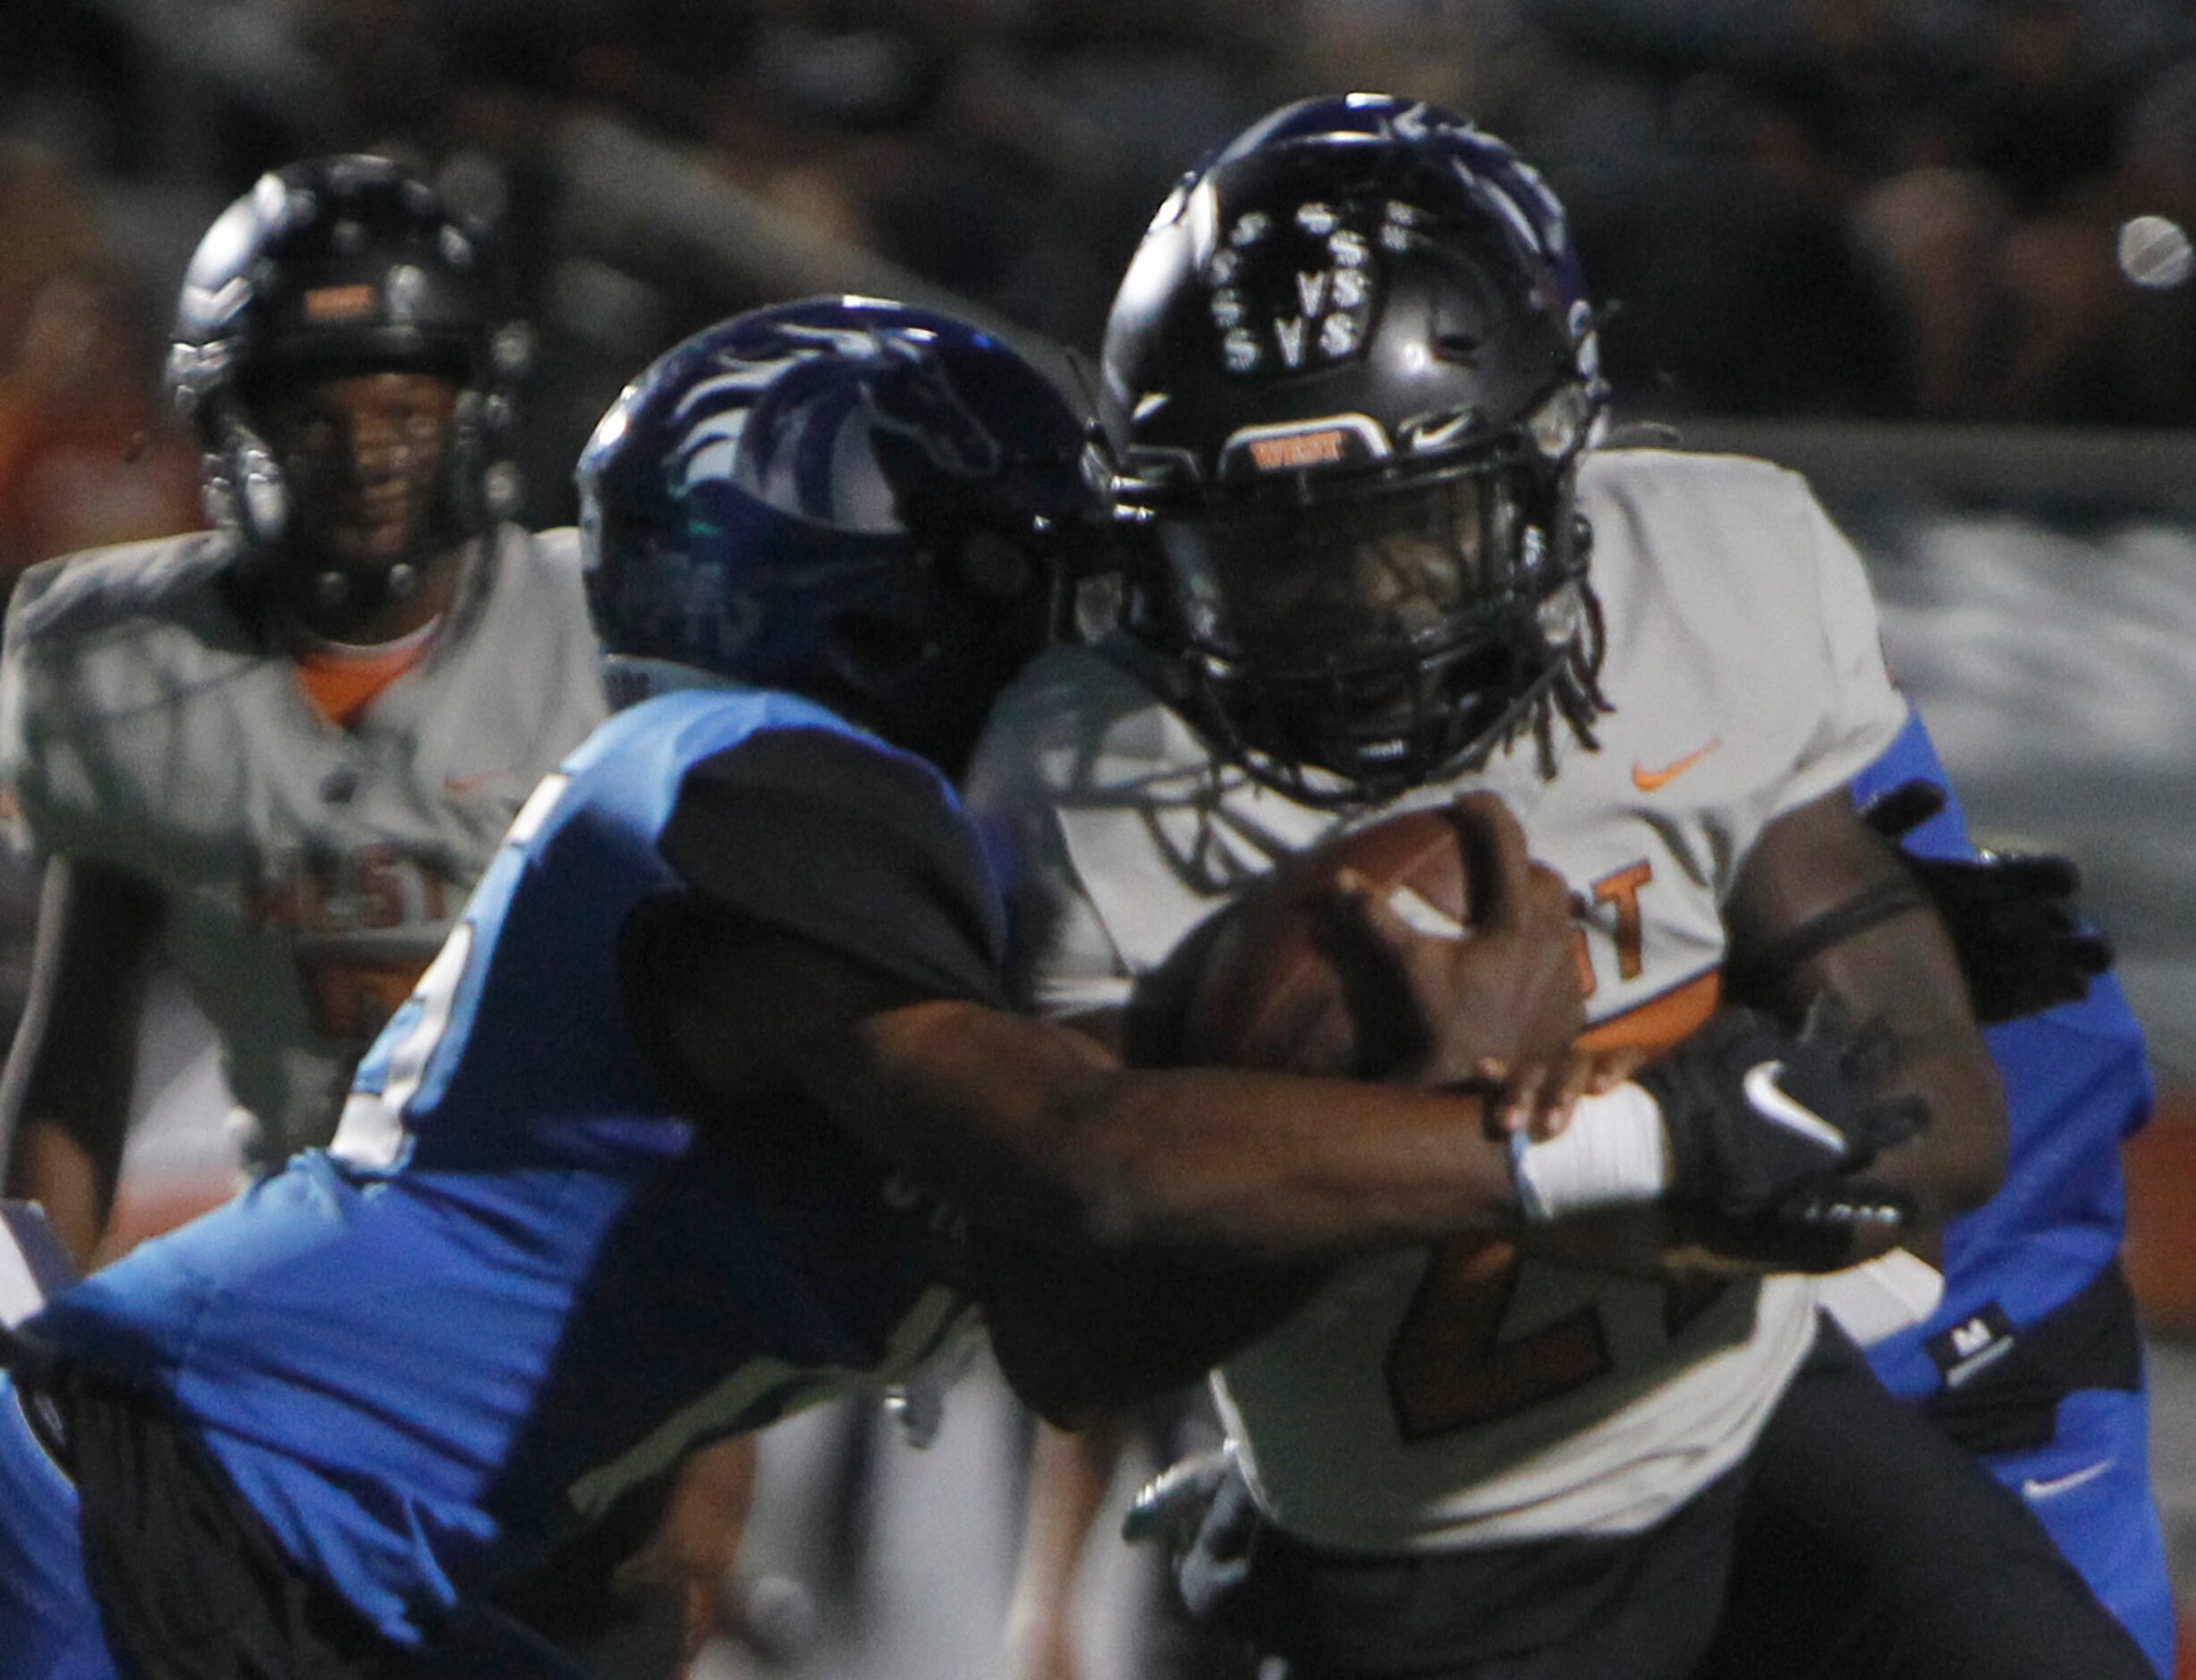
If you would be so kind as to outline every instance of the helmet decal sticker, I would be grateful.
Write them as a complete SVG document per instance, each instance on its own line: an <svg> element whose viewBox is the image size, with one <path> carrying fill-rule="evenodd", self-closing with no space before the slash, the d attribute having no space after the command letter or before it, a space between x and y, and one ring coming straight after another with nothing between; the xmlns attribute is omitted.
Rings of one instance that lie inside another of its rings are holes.
<svg viewBox="0 0 2196 1680"><path fill-rule="evenodd" d="M1284 372L1347 360L1361 349L1374 298L1368 236L1330 203L1315 200L1300 203L1285 219L1259 209L1247 212L1232 223L1225 245L1204 264L1209 318L1220 335L1218 349L1222 363L1232 373L1248 375L1265 371L1276 356ZM1391 204L1390 213L1407 208Z"/></svg>

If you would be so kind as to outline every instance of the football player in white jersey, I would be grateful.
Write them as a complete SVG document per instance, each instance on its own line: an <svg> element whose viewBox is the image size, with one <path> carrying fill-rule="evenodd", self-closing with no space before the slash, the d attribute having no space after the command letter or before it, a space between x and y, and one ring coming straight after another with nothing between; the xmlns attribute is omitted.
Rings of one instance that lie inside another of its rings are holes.
<svg viewBox="0 0 2196 1680"><path fill-rule="evenodd" d="M1161 208L1124 278L1108 326L1099 408L1131 587L1124 633L1041 658L996 710L971 773L971 801L1013 852L1024 986L1054 1012L1105 1015L1192 927L1280 859L1349 827L1471 790L1499 795L1574 894L1590 1050L1685 1053L1744 1029L1764 1116L1788 1112L1777 1087L1827 1005L1895 1055L1875 1090L1926 1104L1930 1124L1876 1164L1882 1200L1686 1209L1682 1163L1665 1164L1654 1117L1631 1086L1578 1103L1567 1130L1514 1139L1526 1206L1544 1217L1586 1209L1613 1184L1675 1167L1687 1235L1722 1252L1707 1276L1521 1236L1477 1235L1358 1260L1219 1370L1235 1471L1208 1515L1183 1584L1299 1676L1504 1676L1543 1680L1694 1674L1707 1658L1742 1497L1761 1529L1823 1548L1818 1598L1847 1615L1781 1652L1717 1653L1733 1672L1997 1676L2144 1672L2140 1658L2018 1509L1868 1379L1848 1344L1818 1331L1817 1271L1853 1258L1846 1215L1924 1233L1983 1200L1997 1182L2005 1148L2001 1097L1949 945L1918 888L1855 816L1844 785L1898 734L1905 710L1886 676L1872 603L1854 554L1795 477L1757 461L1591 448L1603 389L1590 308L1559 205L1507 148L1441 111L1381 96L1313 100L1273 115L1185 180ZM1841 1484L1839 1523L1818 1524L1813 1490L1878 1454L1872 1506ZM1985 1580L1987 1630L1951 1625L1958 1593ZM1849 1541L1873 1525L1892 1572Z"/></svg>
<svg viewBox="0 0 2196 1680"><path fill-rule="evenodd" d="M9 1131L7 1193L40 1199L79 1260L89 1260L108 1222L123 1141L136 1036L149 967L164 953L216 1030L256 1171L328 1138L355 1060L434 955L528 791L606 712L572 531L532 535L510 522L517 483L505 453L525 345L488 242L411 172L379 157L335 156L270 172L212 225L190 264L176 317L168 385L202 443L211 531L84 553L33 569L13 597L0 668L0 757L19 830L47 865L32 997L0 1094Z"/></svg>

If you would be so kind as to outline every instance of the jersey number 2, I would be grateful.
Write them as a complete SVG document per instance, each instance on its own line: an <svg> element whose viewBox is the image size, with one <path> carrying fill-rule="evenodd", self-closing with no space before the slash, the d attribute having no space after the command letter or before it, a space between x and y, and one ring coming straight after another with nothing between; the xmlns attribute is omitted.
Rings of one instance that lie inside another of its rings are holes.
<svg viewBox="0 0 2196 1680"><path fill-rule="evenodd" d="M1605 1328L1596 1307L1587 1304L1533 1331L1505 1341L1497 1338L1521 1277L1519 1249L1505 1238L1483 1236L1454 1239L1438 1246L1386 1354L1386 1377L1399 1430L1408 1442L1500 1420L1568 1392L1611 1369Z"/></svg>

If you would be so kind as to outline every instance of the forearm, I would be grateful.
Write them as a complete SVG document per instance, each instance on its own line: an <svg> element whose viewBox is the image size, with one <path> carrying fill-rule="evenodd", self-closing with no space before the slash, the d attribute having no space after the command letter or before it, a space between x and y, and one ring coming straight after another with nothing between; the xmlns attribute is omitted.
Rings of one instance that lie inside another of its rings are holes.
<svg viewBox="0 0 2196 1680"><path fill-rule="evenodd" d="M1924 1242L1947 1221L1982 1204L2003 1182L2007 1147L2005 1099L1998 1073L1970 1013L1950 941L1933 912L1920 909L1826 954L1794 979L1802 996L1828 991L1866 1028L1889 1035L1892 1063L1878 1089L1886 1097L1914 1096L1925 1102L1930 1121L1914 1138L1882 1154L1867 1176L1906 1193L1914 1211L1906 1237Z"/></svg>
<svg viewBox="0 0 2196 1680"><path fill-rule="evenodd" d="M1090 1228L1101 1242L1208 1245L1276 1258L1384 1247L1512 1220L1518 1211L1507 1148L1486 1136L1480 1099L1376 1085L1206 1070L1123 1073L1063 1111L1061 1163L1081 1192Z"/></svg>
<svg viewBox="0 0 2196 1680"><path fill-rule="evenodd" d="M106 1226L121 1165L136 1063L137 1034L165 904L155 889L137 877L108 866L56 858L47 868L42 890L29 997L0 1082L0 1136L6 1137L5 1194L42 1201L79 1264L88 1264Z"/></svg>
<svg viewBox="0 0 2196 1680"><path fill-rule="evenodd" d="M1954 948L1938 916L1917 899L1772 973L1754 963L1754 994L1741 997L1796 1025L1820 997L1831 997L1854 1029L1888 1040L1888 1065L1871 1088L1881 1098L1917 1097L1926 1105L1929 1122L1917 1136L1881 1154L1864 1175L1904 1192L1912 1201L1913 1220L1901 1240L1915 1239L1988 1199L2003 1177L2006 1148L2004 1096L1995 1068L1975 1023ZM1725 912L1734 955L1768 953L1887 886L1909 880L1890 845L1860 826L1841 793L1787 814L1765 833L1742 870Z"/></svg>
<svg viewBox="0 0 2196 1680"><path fill-rule="evenodd" d="M1053 1233L1119 1250L1178 1246L1273 1258L1339 1253L1408 1243L1513 1219L1517 1207L1506 1145L1487 1136L1479 1097L1232 1069L1128 1069L1077 1033L969 1005L928 1003L885 1013L864 1023L857 1084L833 1105L895 1116L897 1147L921 1158L942 1191L962 1195L1032 1236Z"/></svg>
<svg viewBox="0 0 2196 1680"><path fill-rule="evenodd" d="M1929 1103L1932 1124L1911 1141L1886 1152L1870 1171L1868 1177L1902 1191L1912 1199L1915 1217L1901 1244L1933 1260L1940 1249L1943 1226L1986 1202L2004 1180L2007 1147L2003 1090L1996 1067L1985 1054L1975 1057L1941 1052L1914 1057L1900 1068L1888 1089L1919 1094Z"/></svg>

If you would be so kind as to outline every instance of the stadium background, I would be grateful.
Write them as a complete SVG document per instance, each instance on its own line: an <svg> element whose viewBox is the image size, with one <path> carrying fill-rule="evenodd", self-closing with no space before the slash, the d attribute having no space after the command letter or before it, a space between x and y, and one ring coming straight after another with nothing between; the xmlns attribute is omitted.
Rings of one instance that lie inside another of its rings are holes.
<svg viewBox="0 0 2196 1680"><path fill-rule="evenodd" d="M315 151L389 148L428 168L463 208L502 225L540 346L523 431L531 520L570 520L569 465L590 423L628 375L685 332L742 306L818 290L861 290L977 312L1081 381L1114 279L1178 169L1282 98L1355 86L1412 93L1469 112L1539 161L1568 206L1598 293L1621 421L1688 446L1739 447L1808 471L1871 564L1894 665L1923 708L1987 837L2075 855L2152 1043L2166 1104L2133 1151L2131 1264L2152 1340L2160 1495L2184 1596L2196 1598L2196 293L2183 227L2196 227L2196 19L2174 0L50 0L0 9L0 580L46 554L193 521L192 460L156 403L166 310L196 235L261 169ZM980 1675L993 1670L1013 1547L1021 1424L980 1375L959 1390L937 1447L910 1455L870 1413L810 1418L772 1436L749 1563L790 1674ZM224 1186L223 1097L191 1008L166 988L149 1023L123 1214L132 1235L157 1226ZM1092 1582L1090 1680L1132 1672L1149 1572L1109 1553ZM13 878L0 910L0 1004L13 1011L30 942L26 883ZM752 1653L725 1650L712 1672L768 1671Z"/></svg>

